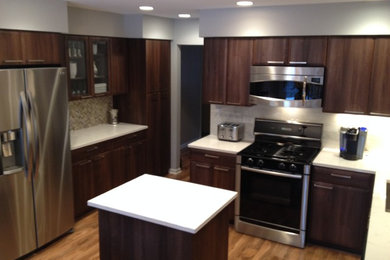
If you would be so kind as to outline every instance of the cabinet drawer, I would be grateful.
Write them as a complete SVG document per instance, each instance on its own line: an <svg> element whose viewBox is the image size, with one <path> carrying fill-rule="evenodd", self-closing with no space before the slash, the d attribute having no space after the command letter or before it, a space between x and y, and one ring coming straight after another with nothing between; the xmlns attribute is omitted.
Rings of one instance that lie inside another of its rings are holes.
<svg viewBox="0 0 390 260"><path fill-rule="evenodd" d="M367 189L372 189L375 175L372 174L362 173L343 170L329 168L319 167L312 167L312 181L322 182L353 187Z"/></svg>
<svg viewBox="0 0 390 260"><path fill-rule="evenodd" d="M117 138L113 140L112 141L113 147L115 148L124 144L126 144L139 141L141 140L145 140L146 138L146 130L141 131L137 132Z"/></svg>
<svg viewBox="0 0 390 260"><path fill-rule="evenodd" d="M75 163L86 159L99 153L101 153L111 149L111 143L109 142L103 142L99 143L81 148L74 150L71 152L72 156L72 162Z"/></svg>
<svg viewBox="0 0 390 260"><path fill-rule="evenodd" d="M227 154L203 150L191 149L191 161L195 161L207 163L210 163L216 166L218 165L222 166L231 167L235 167L236 155L229 155Z"/></svg>

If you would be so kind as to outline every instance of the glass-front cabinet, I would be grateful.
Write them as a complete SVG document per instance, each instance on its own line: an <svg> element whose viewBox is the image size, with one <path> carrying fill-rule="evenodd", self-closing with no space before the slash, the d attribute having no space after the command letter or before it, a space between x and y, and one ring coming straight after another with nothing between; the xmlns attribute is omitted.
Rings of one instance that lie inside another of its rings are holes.
<svg viewBox="0 0 390 260"><path fill-rule="evenodd" d="M71 100L96 96L101 96L109 94L109 38L74 36L67 36L67 61L69 81L69 96Z"/></svg>

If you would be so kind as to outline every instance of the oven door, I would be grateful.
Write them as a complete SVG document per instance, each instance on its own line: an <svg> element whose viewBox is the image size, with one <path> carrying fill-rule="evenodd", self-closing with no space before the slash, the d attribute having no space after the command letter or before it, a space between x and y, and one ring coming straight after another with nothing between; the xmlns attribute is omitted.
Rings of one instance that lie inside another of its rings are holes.
<svg viewBox="0 0 390 260"><path fill-rule="evenodd" d="M303 175L298 175L251 168L241 166L240 185L239 216L240 220L254 224L276 229L297 233L300 229L302 197Z"/></svg>

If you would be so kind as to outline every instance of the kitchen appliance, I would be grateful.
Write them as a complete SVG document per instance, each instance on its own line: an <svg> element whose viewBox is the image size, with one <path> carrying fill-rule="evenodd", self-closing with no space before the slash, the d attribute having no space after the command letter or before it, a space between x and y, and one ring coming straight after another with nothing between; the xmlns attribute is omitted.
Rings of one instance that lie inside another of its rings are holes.
<svg viewBox="0 0 390 260"><path fill-rule="evenodd" d="M367 128L363 127L356 128L352 128L340 127L340 156L345 159L350 160L355 160L362 159L366 141L367 135Z"/></svg>
<svg viewBox="0 0 390 260"><path fill-rule="evenodd" d="M264 119L255 119L254 133L256 141L238 154L236 169L236 189L239 195L235 205L235 229L240 232L303 248L305 244L306 222L309 182L311 164L321 148L322 124L290 122Z"/></svg>
<svg viewBox="0 0 390 260"><path fill-rule="evenodd" d="M66 68L30 68L28 69L0 69L0 134L1 138L0 165L0 259L5 260L18 258L44 245L68 231L72 229L74 223L73 212L73 199L68 115Z"/></svg>
<svg viewBox="0 0 390 260"><path fill-rule="evenodd" d="M243 138L244 132L244 125L240 123L239 123L223 122L225 123L218 124L217 128L218 134L217 132L218 138L219 140L232 141L239 141Z"/></svg>
<svg viewBox="0 0 390 260"><path fill-rule="evenodd" d="M250 103L257 104L268 104L273 106L292 107L303 107L318 108L322 106L322 102L324 75L324 67L299 67L277 66L251 66L250 77Z"/></svg>
<svg viewBox="0 0 390 260"><path fill-rule="evenodd" d="M118 124L118 109L110 109L108 113L109 117L109 124L116 125Z"/></svg>

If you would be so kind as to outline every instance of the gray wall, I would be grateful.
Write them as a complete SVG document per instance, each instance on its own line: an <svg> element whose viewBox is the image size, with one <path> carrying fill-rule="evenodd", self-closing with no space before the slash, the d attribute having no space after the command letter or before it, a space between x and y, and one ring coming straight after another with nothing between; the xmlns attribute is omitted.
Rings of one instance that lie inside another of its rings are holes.
<svg viewBox="0 0 390 260"><path fill-rule="evenodd" d="M298 5L287 6L229 9L200 10L200 35L204 37L231 36L231 37L246 36L278 36L301 35L355 35L390 34L390 3L387 1L383 2L369 2L326 4Z"/></svg>

